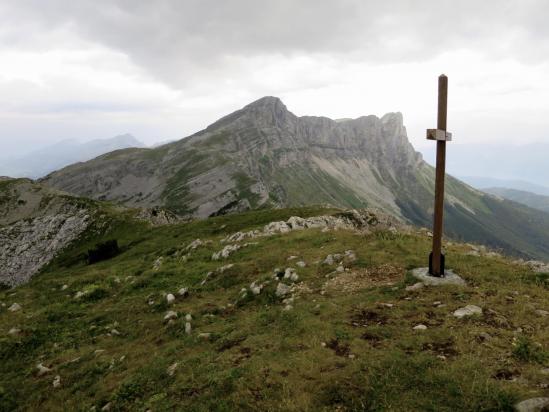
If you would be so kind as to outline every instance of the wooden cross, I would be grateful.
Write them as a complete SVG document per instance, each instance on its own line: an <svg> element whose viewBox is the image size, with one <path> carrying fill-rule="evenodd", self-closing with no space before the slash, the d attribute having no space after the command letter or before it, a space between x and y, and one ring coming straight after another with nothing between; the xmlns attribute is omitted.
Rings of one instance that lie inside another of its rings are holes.
<svg viewBox="0 0 549 412"><path fill-rule="evenodd" d="M446 131L447 127L447 108L448 78L443 73L438 80L438 108L437 129L427 129L427 139L437 141L436 171L435 184L434 220L433 231L433 240L432 251L429 257L429 275L440 277L444 276L445 257L442 253L443 215L444 207L445 160L446 156L446 142L451 140L452 134Z"/></svg>

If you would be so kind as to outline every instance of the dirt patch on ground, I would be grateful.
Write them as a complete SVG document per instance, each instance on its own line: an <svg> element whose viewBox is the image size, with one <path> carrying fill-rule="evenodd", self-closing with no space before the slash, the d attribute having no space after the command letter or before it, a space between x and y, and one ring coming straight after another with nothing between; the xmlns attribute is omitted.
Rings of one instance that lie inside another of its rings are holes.
<svg viewBox="0 0 549 412"><path fill-rule="evenodd" d="M381 286L390 286L400 281L404 278L405 274L404 268L386 264L374 267L355 269L348 272L343 272L337 275L326 282L325 287L326 291L339 291L349 293L372 287Z"/></svg>
<svg viewBox="0 0 549 412"><path fill-rule="evenodd" d="M388 317L378 311L365 309L354 311L351 315L351 325L357 327L366 327L375 325L379 325L378 326L387 324Z"/></svg>

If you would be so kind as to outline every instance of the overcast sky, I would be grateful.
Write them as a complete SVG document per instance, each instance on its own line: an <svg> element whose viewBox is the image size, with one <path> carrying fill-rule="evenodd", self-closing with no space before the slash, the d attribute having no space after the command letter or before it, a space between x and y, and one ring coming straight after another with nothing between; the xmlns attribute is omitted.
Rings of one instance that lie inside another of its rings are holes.
<svg viewBox="0 0 549 412"><path fill-rule="evenodd" d="M433 148L424 138L426 128L435 127L437 75L445 72L450 78L448 129L456 136L453 144L499 143L512 144L544 140L548 136L549 68L549 2L529 0L506 1L336 0L177 0L171 1L4 0L0 1L0 157L68 138L83 139L104 138L128 132L147 143L185 137L227 114L264 95L278 95L296 115L321 115L337 118L402 111L411 142L420 150Z"/></svg>

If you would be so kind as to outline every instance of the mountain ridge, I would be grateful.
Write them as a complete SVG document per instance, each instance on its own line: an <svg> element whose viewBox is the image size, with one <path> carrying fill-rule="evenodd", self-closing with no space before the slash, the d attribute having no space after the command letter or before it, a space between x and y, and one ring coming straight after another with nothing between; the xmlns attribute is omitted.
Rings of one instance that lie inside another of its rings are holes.
<svg viewBox="0 0 549 412"><path fill-rule="evenodd" d="M82 196L117 202L134 207L164 207L182 216L199 218L265 207L294 207L315 204L326 204L346 208L377 208L406 222L430 227L432 217L434 170L409 143L401 112L388 113L380 118L372 115L339 122L325 117L297 116L290 112L279 98L267 96L253 102L213 123L204 129L184 139L153 149L127 149L109 153L87 162L68 166L41 179L42 183ZM448 175L446 197L446 235L460 239L478 242L522 256L549 258L549 215L489 195L472 188Z"/></svg>

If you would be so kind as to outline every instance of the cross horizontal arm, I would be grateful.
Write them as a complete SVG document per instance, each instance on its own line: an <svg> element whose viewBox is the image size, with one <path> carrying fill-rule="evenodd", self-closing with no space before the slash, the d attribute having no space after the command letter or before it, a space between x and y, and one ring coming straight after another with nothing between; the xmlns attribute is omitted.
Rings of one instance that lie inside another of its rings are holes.
<svg viewBox="0 0 549 412"><path fill-rule="evenodd" d="M427 129L427 139L429 140L446 141L451 141L452 139L452 133L448 132L444 130L436 129Z"/></svg>

